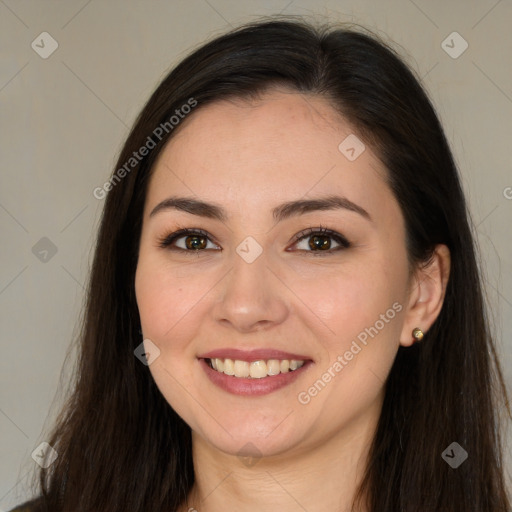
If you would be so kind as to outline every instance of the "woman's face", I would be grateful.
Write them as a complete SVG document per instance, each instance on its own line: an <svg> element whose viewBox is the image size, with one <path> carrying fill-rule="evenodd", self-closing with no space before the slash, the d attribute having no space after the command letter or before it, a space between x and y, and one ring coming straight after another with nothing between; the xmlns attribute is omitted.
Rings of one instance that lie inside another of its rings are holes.
<svg viewBox="0 0 512 512"><path fill-rule="evenodd" d="M163 396L204 442L227 453L247 455L297 453L336 435L356 436L380 413L384 383L404 334L410 285L403 218L396 200L384 180L385 169L369 147L364 148L349 125L337 116L326 99L273 89L257 101L216 102L192 113L159 157L150 182L145 205L136 282L136 293L146 350L155 356L155 345L161 352L148 367ZM185 227L191 231L171 240L169 235ZM169 204L161 203L172 197L189 199Z"/></svg>

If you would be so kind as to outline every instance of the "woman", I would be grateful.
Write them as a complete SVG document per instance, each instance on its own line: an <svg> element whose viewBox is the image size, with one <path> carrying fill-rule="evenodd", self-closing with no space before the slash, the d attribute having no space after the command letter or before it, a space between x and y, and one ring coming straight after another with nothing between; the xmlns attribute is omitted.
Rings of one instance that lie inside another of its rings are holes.
<svg viewBox="0 0 512 512"><path fill-rule="evenodd" d="M489 332L466 206L453 158L431 103L409 69L392 50L372 36L346 28L314 27L303 22L274 19L243 26L204 45L179 64L161 83L138 117L109 182L93 192L106 200L89 287L76 386L48 442L59 456L41 475L41 511L156 511L281 510L391 512L510 511L503 473L498 411L506 401L506 391Z"/></svg>

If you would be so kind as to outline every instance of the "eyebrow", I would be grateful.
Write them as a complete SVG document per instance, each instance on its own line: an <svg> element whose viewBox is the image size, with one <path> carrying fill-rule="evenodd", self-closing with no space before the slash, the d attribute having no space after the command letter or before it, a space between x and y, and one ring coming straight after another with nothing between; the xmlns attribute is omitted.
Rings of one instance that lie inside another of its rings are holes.
<svg viewBox="0 0 512 512"><path fill-rule="evenodd" d="M372 221L371 217L365 209L355 203L344 197L333 195L311 199L302 199L286 202L273 208L272 213L274 219L279 222L291 217L304 214L315 211L342 209L348 210L359 214L367 220ZM155 206L149 215L150 218L159 212L170 210L176 210L185 212L199 216L218 220L224 222L228 220L228 216L224 208L217 204L206 202L189 197L183 197L171 196Z"/></svg>

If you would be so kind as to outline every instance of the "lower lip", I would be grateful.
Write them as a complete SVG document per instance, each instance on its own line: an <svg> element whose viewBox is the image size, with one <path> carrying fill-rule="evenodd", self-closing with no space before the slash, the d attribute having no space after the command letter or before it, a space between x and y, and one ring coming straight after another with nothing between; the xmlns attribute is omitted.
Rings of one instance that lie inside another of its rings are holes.
<svg viewBox="0 0 512 512"><path fill-rule="evenodd" d="M302 367L292 371L262 378L241 378L230 376L212 369L208 364L205 359L199 359L200 363L209 378L215 385L228 392L236 395L251 396L258 396L267 394L282 388L297 379L310 365L313 361L306 361Z"/></svg>

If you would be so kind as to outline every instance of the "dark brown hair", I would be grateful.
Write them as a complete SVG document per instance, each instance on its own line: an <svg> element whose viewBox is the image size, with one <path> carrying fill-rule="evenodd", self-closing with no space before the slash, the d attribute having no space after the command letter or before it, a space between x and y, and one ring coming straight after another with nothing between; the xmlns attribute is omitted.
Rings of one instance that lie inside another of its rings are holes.
<svg viewBox="0 0 512 512"><path fill-rule="evenodd" d="M107 194L89 284L74 387L49 440L60 457L39 476L45 510L56 512L123 512L172 511L183 503L194 482L190 429L163 398L148 369L134 357L134 349L141 343L139 316L133 288L147 184L155 160L176 130L171 129L157 142L153 132L192 99L198 104L189 115L220 99L253 97L276 85L296 91L325 97L375 151L387 168L389 184L400 205L406 224L406 242L411 263L418 266L428 261L436 244L446 244L451 252L451 274L442 311L421 344L400 348L385 386L385 398L366 472L355 504L364 503L370 512L509 512L510 504L506 493L498 410L510 417L505 387L489 329L469 216L453 157L434 109L417 78L390 46L362 29L323 25L318 27L300 20L275 18L244 25L199 47L168 74L143 108L121 152L115 173L152 137L156 144ZM469 453L468 460L454 470L440 455L454 441Z"/></svg>

